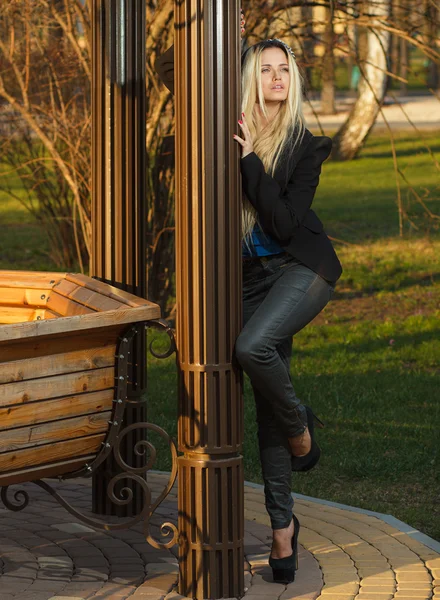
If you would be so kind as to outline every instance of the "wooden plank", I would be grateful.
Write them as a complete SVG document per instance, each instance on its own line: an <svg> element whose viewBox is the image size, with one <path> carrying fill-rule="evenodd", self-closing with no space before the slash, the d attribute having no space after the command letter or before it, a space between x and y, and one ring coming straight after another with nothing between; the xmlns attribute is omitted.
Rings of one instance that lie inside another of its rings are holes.
<svg viewBox="0 0 440 600"><path fill-rule="evenodd" d="M47 377L64 373L70 373L112 366L115 364L115 358L116 346L112 344L106 347L100 347L90 348L64 353L16 361L12 361L4 363L0 363L0 384L23 381L40 377Z"/></svg>
<svg viewBox="0 0 440 600"><path fill-rule="evenodd" d="M57 461L48 466L40 466L27 469L17 470L4 474L0 474L0 487L17 484L25 482L33 481L44 478L56 477L63 474L74 472L88 464L92 463L96 456L96 452L95 454L88 455L64 461Z"/></svg>
<svg viewBox="0 0 440 600"><path fill-rule="evenodd" d="M51 462L69 458L77 458L82 455L97 453L101 447L101 442L105 441L106 433L96 435L53 443L34 448L2 453L0 456L0 472L3 473L21 468L33 467L39 465L50 465Z"/></svg>
<svg viewBox="0 0 440 600"><path fill-rule="evenodd" d="M52 319L59 318L63 315L61 315L51 310L45 309L42 317L44 319Z"/></svg>
<svg viewBox="0 0 440 600"><path fill-rule="evenodd" d="M148 302L148 304L134 308L129 308L95 313L54 319L37 321L0 326L0 342L21 339L26 339L48 335L52 335L60 333L66 334L71 332L86 331L90 329L97 329L112 326L139 322L154 319L161 318L160 307L154 303Z"/></svg>
<svg viewBox="0 0 440 600"><path fill-rule="evenodd" d="M23 404L40 400L73 395L82 392L103 390L113 387L115 382L114 377L115 370L112 368L103 368L79 373L65 374L49 377L45 377L37 379L4 384L0 386L0 407L11 406L17 404Z"/></svg>
<svg viewBox="0 0 440 600"><path fill-rule="evenodd" d="M116 310L120 308L121 306L126 308L126 304L108 297L107 295L94 291L82 286L77 285L70 281L66 280L62 280L53 288L57 293L77 302L95 311Z"/></svg>
<svg viewBox="0 0 440 600"><path fill-rule="evenodd" d="M0 363L5 362L55 354L102 346L112 345L116 345L119 337L129 326L124 324L106 328L92 329L85 332L80 330L71 332L67 335L63 332L50 335L31 338L17 339L0 342ZM0 332L2 328L0 325Z"/></svg>
<svg viewBox="0 0 440 600"><path fill-rule="evenodd" d="M16 427L30 426L42 423L54 421L62 418L66 418L100 412L111 409L113 405L114 393L114 388L110 389L59 398L56 399L17 405L6 408L0 408L0 431L6 430Z"/></svg>
<svg viewBox="0 0 440 600"><path fill-rule="evenodd" d="M23 287L4 287L0 284L0 306L14 306L33 307L40 308L45 307L49 293L47 289L40 288L30 289Z"/></svg>
<svg viewBox="0 0 440 600"><path fill-rule="evenodd" d="M33 426L18 428L3 432L0 438L0 453L13 451L31 447L37 447L44 444L57 442L64 440L70 440L95 434L107 432L110 426L109 422L112 412L110 411L105 412L65 419Z"/></svg>
<svg viewBox="0 0 440 600"><path fill-rule="evenodd" d="M91 290L97 292L127 305L131 307L135 307L143 305L150 305L149 301L110 285L80 274L66 273L66 280L77 284L86 287Z"/></svg>
<svg viewBox="0 0 440 600"><path fill-rule="evenodd" d="M49 298L47 302L47 308L56 312L64 317L79 315L84 315L96 312L92 310L83 305L73 301L66 297L61 295L54 291L52 291Z"/></svg>
<svg viewBox="0 0 440 600"><path fill-rule="evenodd" d="M0 306L0 323L5 324L13 324L32 321L35 317L36 308L24 308L4 306Z"/></svg>
<svg viewBox="0 0 440 600"><path fill-rule="evenodd" d="M16 287L23 288L31 288L52 289L53 285L66 276L66 272L47 272L25 271L4 270L0 270L0 283L1 287L8 287L12 288Z"/></svg>

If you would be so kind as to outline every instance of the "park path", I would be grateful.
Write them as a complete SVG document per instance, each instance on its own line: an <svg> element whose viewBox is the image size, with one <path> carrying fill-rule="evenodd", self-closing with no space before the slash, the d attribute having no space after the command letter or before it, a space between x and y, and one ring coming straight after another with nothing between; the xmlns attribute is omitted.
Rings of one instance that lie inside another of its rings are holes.
<svg viewBox="0 0 440 600"><path fill-rule="evenodd" d="M268 562L271 534L261 486L245 484L245 600L440 600L440 544L390 517L301 496L295 496L295 511L301 521L299 568L295 582L287 586L272 583ZM0 508L0 600L125 600L183 600L175 590L177 580L177 561L175 548L170 551L157 551L145 542L140 525L121 532L99 532L81 524L39 488L30 484L19 486L29 492L31 500L25 511L13 513ZM72 503L86 512L91 503L91 481L86 479L53 484ZM155 515L151 532L158 540L160 523L165 521L177 522L177 491L175 487ZM160 493L168 479L168 474L151 473L148 480L154 495Z"/></svg>
<svg viewBox="0 0 440 600"><path fill-rule="evenodd" d="M373 131L382 131L386 130L385 118L393 131L414 130L408 118L422 131L440 132L440 98L432 95L415 95L398 97L399 104L395 103L393 97L387 97L383 109L383 114L379 112ZM317 112L320 124L326 134L333 134L345 121L354 102L355 98L347 94L337 96L336 101L337 114L326 116L319 115L320 105L320 100L313 100L308 104L304 104L304 109L307 125L315 134L318 130L318 122L313 112Z"/></svg>

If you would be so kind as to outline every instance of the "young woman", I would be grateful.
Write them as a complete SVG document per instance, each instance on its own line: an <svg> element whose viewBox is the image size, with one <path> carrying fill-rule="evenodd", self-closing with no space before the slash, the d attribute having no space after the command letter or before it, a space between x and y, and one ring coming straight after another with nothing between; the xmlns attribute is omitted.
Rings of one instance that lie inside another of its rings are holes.
<svg viewBox="0 0 440 600"><path fill-rule="evenodd" d="M243 292L244 326L236 342L236 356L251 381L256 402L260 456L265 487L266 504L273 531L273 540L270 561L275 582L288 583L294 581L297 563L298 519L292 514L291 471L304 471L313 467L319 459L320 451L314 439L313 412L297 398L290 377L290 363L293 335L306 326L327 304L342 270L339 261L318 217L310 208L319 180L322 164L331 152L331 140L327 137L315 137L305 128L302 110L302 80L292 51L284 42L275 39L261 42L249 48L242 57L242 117L239 122L243 136L233 135L242 148L241 168L243 185ZM170 48L156 63L156 69L166 85L173 91L174 48Z"/></svg>
<svg viewBox="0 0 440 600"><path fill-rule="evenodd" d="M293 502L290 485L291 471L308 470L318 462L320 452L313 435L313 413L296 396L290 377L290 362L293 336L307 325L327 304L342 270L339 261L319 219L311 208L323 161L330 155L332 141L327 137L315 137L305 128L302 110L302 81L292 50L282 41L274 39L258 43L247 50L242 58L242 117L239 122L243 136L233 135L242 148L241 168L244 194L243 215L243 293L244 327L236 342L236 356L251 381L256 402L260 456L265 486L266 505L273 529L273 542L270 560L275 582L289 583L294 580L297 561L298 520L292 514Z"/></svg>

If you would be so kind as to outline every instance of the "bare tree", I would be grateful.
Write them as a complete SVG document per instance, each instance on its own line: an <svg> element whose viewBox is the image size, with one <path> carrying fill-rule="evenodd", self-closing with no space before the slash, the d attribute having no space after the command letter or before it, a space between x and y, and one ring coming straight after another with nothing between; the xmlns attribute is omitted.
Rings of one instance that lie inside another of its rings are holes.
<svg viewBox="0 0 440 600"><path fill-rule="evenodd" d="M160 83L154 68L156 58L172 45L174 28L174 0L160 0L156 2L149 2L147 9L148 34L147 41L147 167L149 182L149 208L147 224L147 277L149 298L160 304L164 315L173 310L174 239L174 102L173 97L164 85Z"/></svg>
<svg viewBox="0 0 440 600"><path fill-rule="evenodd" d="M334 27L333 20L334 16L333 5L331 2L330 5L323 7L324 13L324 29L323 38L324 50L322 59L321 82L321 108L320 113L323 115L335 114L336 110L335 101L335 66L334 43Z"/></svg>
<svg viewBox="0 0 440 600"><path fill-rule="evenodd" d="M347 120L334 138L334 157L346 160L355 157L363 145L376 120L386 90L388 67L387 60L390 44L390 31L381 27L381 21L390 19L391 0L377 0L373 3L368 1L367 7L370 13L362 17L365 21L368 29L367 40L367 50L365 60L359 61L359 67L361 71L361 77L359 85L359 95Z"/></svg>
<svg viewBox="0 0 440 600"><path fill-rule="evenodd" d="M89 130L90 124L88 67L76 28L83 14L73 3L49 2L41 0L13 0L0 8L0 97L3 101L1 124L2 137L1 154L6 173L12 170L18 175L27 193L27 197L16 196L44 225L51 242L52 256L58 265L69 268L77 265L84 270L90 248L90 167ZM6 193L16 195L4 175L0 184Z"/></svg>
<svg viewBox="0 0 440 600"><path fill-rule="evenodd" d="M87 270L91 236L90 209L90 94L91 68L90 30L91 0L10 0L0 5L0 149L2 164L0 171L0 188L18 198L44 225L50 240L54 259L61 267ZM355 157L364 144L381 108L388 78L394 78L405 85L407 77L406 67L390 70L387 59L391 34L400 41L400 65L404 60L405 48L413 46L421 50L430 62L430 84L435 92L440 54L436 40L439 24L439 12L433 0L425 0L419 5L410 4L407 0L393 0L396 10L391 14L391 0L348 0L332 4L334 0L242 0L247 23L247 43L251 44L268 37L282 37L294 48L301 66L310 83L312 73L320 69L324 72L325 89L332 90L334 85L333 62L329 64L328 50L323 61L315 51L316 44L323 44L346 54L351 63L359 66L362 76L357 100L346 122L334 138L334 157L345 160ZM165 313L172 307L174 256L174 108L172 96L159 81L153 67L157 57L173 43L173 0L147 0L147 167L149 182L147 236L149 297L162 305ZM334 43L333 26L338 20L343 23L349 40L357 30L357 47L348 49ZM314 7L324 5L332 17L322 37L317 26ZM27 195L17 195L9 183L12 173L18 176ZM401 222L404 216L400 202Z"/></svg>
<svg viewBox="0 0 440 600"><path fill-rule="evenodd" d="M87 270L91 246L90 198L91 190L90 130L91 122L91 103L90 99L91 65L90 30L91 4L80 0L13 0L0 6L0 131L2 135L0 151L3 166L0 175L0 188L23 203L43 225L50 240L52 258L60 267ZM166 88L161 85L153 68L156 57L172 43L173 21L173 0L160 0L147 2L148 23L147 56L147 146L149 187L148 250L150 297L165 306L172 284L173 258L173 171L169 160L164 162L164 142L173 130L173 115L172 100ZM16 194L11 184L13 174L18 176L27 195Z"/></svg>

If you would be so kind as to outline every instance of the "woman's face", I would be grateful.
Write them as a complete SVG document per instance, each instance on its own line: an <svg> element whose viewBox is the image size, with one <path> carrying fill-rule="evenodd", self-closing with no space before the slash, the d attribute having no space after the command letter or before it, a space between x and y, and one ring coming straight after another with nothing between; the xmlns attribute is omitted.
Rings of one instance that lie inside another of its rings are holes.
<svg viewBox="0 0 440 600"><path fill-rule="evenodd" d="M261 55L261 80L264 99L266 103L279 102L283 101L287 99L290 83L290 77L288 60L284 51L276 47L272 47L264 50Z"/></svg>

